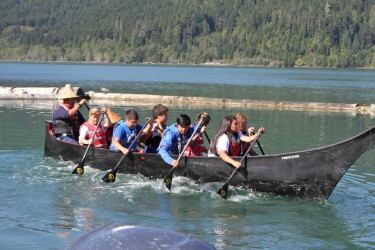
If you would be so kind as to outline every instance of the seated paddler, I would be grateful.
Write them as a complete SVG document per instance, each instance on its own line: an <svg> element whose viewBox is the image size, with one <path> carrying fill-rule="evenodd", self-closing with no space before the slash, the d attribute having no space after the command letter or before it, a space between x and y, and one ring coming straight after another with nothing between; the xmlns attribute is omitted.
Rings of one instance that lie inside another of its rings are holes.
<svg viewBox="0 0 375 250"><path fill-rule="evenodd" d="M121 152L126 155L130 152L137 151L138 142L134 142L131 149L129 147L136 138L138 134L142 132L142 126L138 124L139 116L137 112L133 109L126 110L125 120L121 120L116 123L113 134L112 141L110 148L112 150L117 150Z"/></svg>
<svg viewBox="0 0 375 250"><path fill-rule="evenodd" d="M190 126L194 128L194 129L198 127L199 126L197 134L198 136L192 143L189 144L184 153L184 156L203 156L207 154L209 150L205 147L203 134L207 132L206 131L209 124L211 118L209 114L205 113L199 113L196 118L196 123ZM207 133L206 135L208 140L209 140ZM203 115L205 117L202 119Z"/></svg>
<svg viewBox="0 0 375 250"><path fill-rule="evenodd" d="M106 107L101 110L97 108L91 108L89 111L89 120L82 124L80 128L79 143L86 146L91 144L95 147L108 149L108 147L106 135L106 131L108 127L110 127L112 123L110 118L108 115ZM104 115L107 119L105 120L103 119Z"/></svg>
<svg viewBox="0 0 375 250"><path fill-rule="evenodd" d="M167 128L164 132L159 147L158 152L166 163L174 167L178 167L179 163L177 160L172 158L170 154L178 155L181 154L187 143L194 132L194 128L190 126L191 124L191 120L189 116L185 114L180 114L182 115L178 116L175 123ZM195 142L199 135L199 128L190 142L190 144Z"/></svg>
<svg viewBox="0 0 375 250"><path fill-rule="evenodd" d="M140 141L145 141L144 146L144 152L147 153L156 153L160 143L163 133L167 127L168 113L169 109L165 106L161 104L158 104L153 107L153 122L149 123L145 128L141 136L140 137Z"/></svg>
<svg viewBox="0 0 375 250"><path fill-rule="evenodd" d="M56 107L53 113L53 132L55 137L59 140L64 141L69 143L78 144L79 131L80 127L85 121L84 117L82 115L79 110L81 106L86 103L86 99L82 99L78 102L76 102L79 98L74 91L71 84L66 84L63 91L62 95L58 98L64 102Z"/></svg>
<svg viewBox="0 0 375 250"><path fill-rule="evenodd" d="M232 165L237 168L241 167L241 162L231 158L233 156L238 156L240 152L241 147L241 141L249 143L253 141L257 138L257 135L246 136L241 133L238 136L238 126L237 119L233 116L226 116L222 121L220 125L218 130L212 139L209 151L210 151L209 156L218 156L224 161ZM263 127L258 130L257 134L261 135L266 131Z"/></svg>

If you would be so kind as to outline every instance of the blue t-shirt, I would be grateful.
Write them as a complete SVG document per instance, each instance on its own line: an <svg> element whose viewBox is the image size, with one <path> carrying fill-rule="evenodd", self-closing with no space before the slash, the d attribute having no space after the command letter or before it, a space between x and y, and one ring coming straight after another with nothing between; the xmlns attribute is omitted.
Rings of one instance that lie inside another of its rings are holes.
<svg viewBox="0 0 375 250"><path fill-rule="evenodd" d="M123 120L120 120L115 126L111 144L110 147L111 150L119 150L113 146L113 141L116 137L120 139L120 143L123 147L127 148L131 151L133 151L137 148L138 144L138 142L134 142L131 149L129 149L130 144L134 141L135 137L141 132L142 128L142 126L138 124L136 126L134 129L130 129Z"/></svg>

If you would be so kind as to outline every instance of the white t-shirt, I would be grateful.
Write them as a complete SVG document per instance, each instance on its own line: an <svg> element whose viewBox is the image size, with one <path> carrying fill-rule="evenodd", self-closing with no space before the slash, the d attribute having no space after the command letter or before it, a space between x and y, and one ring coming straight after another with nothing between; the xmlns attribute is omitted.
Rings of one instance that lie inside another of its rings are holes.
<svg viewBox="0 0 375 250"><path fill-rule="evenodd" d="M228 136L225 134L224 134L220 136L217 141L216 148L217 153L219 154L219 152L224 150L225 151L228 153L230 144Z"/></svg>

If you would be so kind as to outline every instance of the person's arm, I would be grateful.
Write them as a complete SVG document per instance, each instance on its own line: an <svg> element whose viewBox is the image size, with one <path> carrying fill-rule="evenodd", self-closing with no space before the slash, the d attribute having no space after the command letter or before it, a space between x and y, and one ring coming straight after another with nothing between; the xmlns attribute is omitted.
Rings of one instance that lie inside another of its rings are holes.
<svg viewBox="0 0 375 250"><path fill-rule="evenodd" d="M153 130L154 132L158 125L155 121L155 123L152 123L152 119L148 117L147 119L146 117L146 121L150 122L149 123L142 132L142 133L139 138L139 142L142 143L144 143L152 136Z"/></svg>
<svg viewBox="0 0 375 250"><path fill-rule="evenodd" d="M122 128L122 126L117 126L114 131L113 136L113 138L111 146L118 150L122 152L123 154L127 155L129 152L129 150L121 145L120 140L122 137L126 142L127 136L125 129ZM112 149L114 148L110 148Z"/></svg>
<svg viewBox="0 0 375 250"><path fill-rule="evenodd" d="M265 133L265 129L262 127L261 129L260 127L257 133L257 134L246 136L247 135L242 135L240 138L241 141L246 142L252 142L256 139L257 135L258 134L263 135L261 134Z"/></svg>
<svg viewBox="0 0 375 250"><path fill-rule="evenodd" d="M92 142L92 138L91 138L88 140L85 139L86 135L88 134L89 130L87 126L81 126L80 129L79 139L79 143L82 145L90 145Z"/></svg>
<svg viewBox="0 0 375 250"><path fill-rule="evenodd" d="M112 122L107 112L107 110L108 109L104 108L100 111L103 112L104 116L107 118L107 122L104 122L103 124L103 128L108 128L112 126Z"/></svg>
<svg viewBox="0 0 375 250"><path fill-rule="evenodd" d="M160 146L158 152L158 153L166 163L173 166L174 167L178 166L178 161L174 160L170 155L169 153L171 150L173 140L173 136L171 131L166 131L163 136L162 141L161 139Z"/></svg>
<svg viewBox="0 0 375 250"><path fill-rule="evenodd" d="M220 158L224 161L228 163L233 165L233 166L237 168L241 167L241 163L237 161L236 161L229 156L225 150L221 150L219 153Z"/></svg>
<svg viewBox="0 0 375 250"><path fill-rule="evenodd" d="M205 132L207 127L206 126L202 126L201 128L197 130L195 135L193 137L189 144L189 145L193 145L199 137L200 135L201 137L201 134ZM194 127L193 129L195 129Z"/></svg>
<svg viewBox="0 0 375 250"><path fill-rule="evenodd" d="M113 138L113 140L112 144L116 149L120 151L125 155L127 155L129 152L129 150L121 145L120 140L120 138L116 137L117 138Z"/></svg>
<svg viewBox="0 0 375 250"><path fill-rule="evenodd" d="M73 108L71 108L68 112L70 117L73 117L77 111L78 111L80 107L86 103L86 99L81 99L79 103L75 104Z"/></svg>
<svg viewBox="0 0 375 250"><path fill-rule="evenodd" d="M227 135L222 135L222 136L218 138L217 144L216 148L219 155L222 160L230 164L231 164L237 168L241 167L241 163L236 161L229 156L228 153L227 153L230 146L230 142Z"/></svg>

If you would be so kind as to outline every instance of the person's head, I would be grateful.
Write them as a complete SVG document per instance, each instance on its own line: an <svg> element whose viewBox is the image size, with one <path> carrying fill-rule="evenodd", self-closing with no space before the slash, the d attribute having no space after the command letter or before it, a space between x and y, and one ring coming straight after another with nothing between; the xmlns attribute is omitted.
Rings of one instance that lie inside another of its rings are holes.
<svg viewBox="0 0 375 250"><path fill-rule="evenodd" d="M126 111L125 118L125 122L126 124L130 129L134 129L136 126L138 122L139 118L138 114L134 109L130 109Z"/></svg>
<svg viewBox="0 0 375 250"><path fill-rule="evenodd" d="M202 126L208 126L209 123L211 118L207 113L202 122ZM202 117L203 113L199 113L196 118L196 121L200 121L201 117Z"/></svg>
<svg viewBox="0 0 375 250"><path fill-rule="evenodd" d="M64 90L62 94L58 99L63 100L63 103L68 105L69 107L73 107L75 104L77 98L79 98L74 91L71 84L66 84L64 88Z"/></svg>
<svg viewBox="0 0 375 250"><path fill-rule="evenodd" d="M233 119L231 123L230 128L232 133L235 133L239 131L238 126L238 122L237 120L233 115L232 119Z"/></svg>
<svg viewBox="0 0 375 250"><path fill-rule="evenodd" d="M179 134L185 134L187 133L189 129L191 124L191 120L189 116L185 114L181 114L178 118L177 116L176 122L177 126L177 131L178 129Z"/></svg>
<svg viewBox="0 0 375 250"><path fill-rule="evenodd" d="M248 117L245 115L241 113L237 113L233 116L237 119L238 126L238 130L240 131L244 131L246 130Z"/></svg>
<svg viewBox="0 0 375 250"><path fill-rule="evenodd" d="M91 108L89 111L89 123L95 125L97 125L99 120L100 114L100 110L97 108Z"/></svg>
<svg viewBox="0 0 375 250"><path fill-rule="evenodd" d="M234 120L235 120L234 117L230 116L225 116L227 117L224 117L219 127L218 132L218 133L222 134L226 133L227 134L232 132L231 127Z"/></svg>
<svg viewBox="0 0 375 250"><path fill-rule="evenodd" d="M232 124L234 123L234 120L236 124L237 123L236 119L232 116L226 116L222 120L218 130L212 140L210 147L210 151L216 154L216 145L219 137L223 135L223 134L227 134L230 139L231 137L233 132L231 128L232 128Z"/></svg>
<svg viewBox="0 0 375 250"><path fill-rule="evenodd" d="M168 113L169 109L165 106L161 104L158 104L153 107L153 117L154 119L159 121L160 123L165 124L167 122L168 118Z"/></svg>

